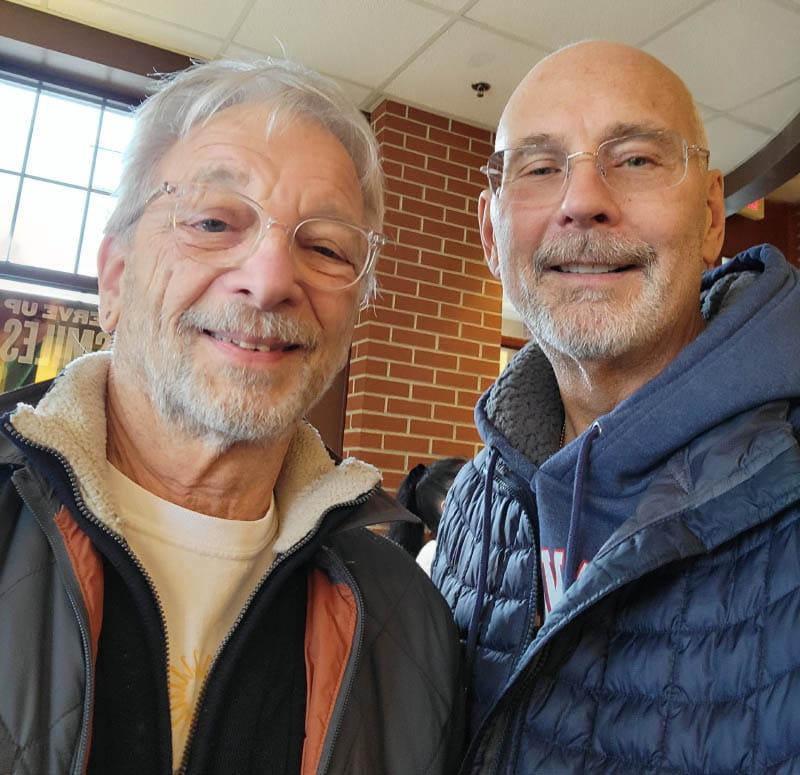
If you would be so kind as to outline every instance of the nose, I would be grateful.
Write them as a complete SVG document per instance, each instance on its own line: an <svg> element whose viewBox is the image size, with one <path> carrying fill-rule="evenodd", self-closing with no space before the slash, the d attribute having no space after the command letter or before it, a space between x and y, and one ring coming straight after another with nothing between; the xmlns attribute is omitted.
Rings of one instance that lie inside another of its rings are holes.
<svg viewBox="0 0 800 775"><path fill-rule="evenodd" d="M568 156L567 178L564 185L564 193L559 211L559 224L566 227L588 228L601 224L613 224L618 220L620 212L616 198L603 178L594 153L583 151Z"/></svg>
<svg viewBox="0 0 800 775"><path fill-rule="evenodd" d="M291 244L291 236L281 224L271 222L262 232L250 255L238 266L225 274L222 279L230 293L246 295L258 308L268 310L287 304L296 304L304 293L298 281L297 265L292 253Z"/></svg>

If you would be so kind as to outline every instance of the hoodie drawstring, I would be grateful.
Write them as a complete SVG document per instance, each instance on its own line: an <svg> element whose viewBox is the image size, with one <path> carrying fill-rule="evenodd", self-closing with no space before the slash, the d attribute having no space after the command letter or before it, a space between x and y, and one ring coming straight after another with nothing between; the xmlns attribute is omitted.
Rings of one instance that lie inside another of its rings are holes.
<svg viewBox="0 0 800 775"><path fill-rule="evenodd" d="M487 465L481 524L481 544L475 602L469 624L465 649L465 659L467 674L471 676L480 628L487 580L492 528L491 510L495 469L500 456L499 449L493 448ZM602 429L599 422L595 421L583 437L578 453L575 475L564 571L565 590L574 582L577 572L578 557L577 538L580 526L584 484L588 467L588 459L592 443L601 435Z"/></svg>
<svg viewBox="0 0 800 775"><path fill-rule="evenodd" d="M494 474L500 454L496 447L492 452L488 462L484 495L484 506L481 524L481 547L475 603L469 625L465 650L465 659L467 675L471 675L480 627L484 596L485 596L491 538L491 510Z"/></svg>
<svg viewBox="0 0 800 775"><path fill-rule="evenodd" d="M582 440L578 453L573 488L572 506L571 510L564 571L564 590L568 589L576 579L578 568L578 549L576 545L582 511L583 492L590 449L593 442L602 432L599 422L595 421L590 427Z"/></svg>

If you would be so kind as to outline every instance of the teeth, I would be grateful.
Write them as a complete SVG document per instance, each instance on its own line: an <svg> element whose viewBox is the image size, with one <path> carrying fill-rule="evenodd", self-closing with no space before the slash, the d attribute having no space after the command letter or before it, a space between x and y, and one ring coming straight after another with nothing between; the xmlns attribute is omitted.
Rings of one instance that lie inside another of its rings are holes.
<svg viewBox="0 0 800 775"><path fill-rule="evenodd" d="M560 271L568 273L591 274L612 273L617 267L594 265L563 265L559 267Z"/></svg>
<svg viewBox="0 0 800 775"><path fill-rule="evenodd" d="M212 332L208 332L211 336L219 341L231 343L243 349L247 350L265 352L269 352L275 350L281 350L286 349L283 347L272 347L268 345L258 345L253 343L236 340L226 337L220 335Z"/></svg>

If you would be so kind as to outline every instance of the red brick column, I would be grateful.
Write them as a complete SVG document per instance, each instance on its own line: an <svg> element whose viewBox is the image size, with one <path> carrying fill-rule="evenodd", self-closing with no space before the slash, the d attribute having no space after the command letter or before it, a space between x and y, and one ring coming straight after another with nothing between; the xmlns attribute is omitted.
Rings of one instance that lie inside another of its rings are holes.
<svg viewBox="0 0 800 775"><path fill-rule="evenodd" d="M477 199L486 178L478 171L492 150L489 131L387 100L372 113L373 124L383 153L387 185L386 231L395 241L385 249L378 266L380 293L372 309L363 312L356 330L351 358L344 451L376 464L383 471L385 488L393 492L404 474L415 464L449 456L472 457L481 447L473 422L473 409L478 397L497 376L501 335L501 287L485 266L477 226Z"/></svg>

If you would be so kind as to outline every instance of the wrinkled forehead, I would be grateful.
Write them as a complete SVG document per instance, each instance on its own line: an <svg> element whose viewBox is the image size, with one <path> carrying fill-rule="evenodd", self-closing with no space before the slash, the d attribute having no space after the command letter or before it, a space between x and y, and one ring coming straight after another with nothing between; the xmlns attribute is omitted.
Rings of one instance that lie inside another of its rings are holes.
<svg viewBox="0 0 800 775"><path fill-rule="evenodd" d="M194 124L167 149L161 160L163 166L184 166L188 168L201 167L207 164L209 159L229 159L234 162L240 156L241 172L237 175L247 177L248 167L260 157L278 156L287 144L291 146L293 137L306 138L313 136L316 141L310 151L322 155L331 154L349 156L329 131L316 122L302 115L275 108L269 104L257 104L243 103L226 108Z"/></svg>
<svg viewBox="0 0 800 775"><path fill-rule="evenodd" d="M704 136L692 98L682 81L659 61L641 51L614 44L589 44L575 46L547 57L533 68L514 91L502 115L497 134L497 148L513 147L531 136L546 135L569 146L571 141L599 143L619 134L620 128L671 129L678 131L691 143L703 142Z"/></svg>
<svg viewBox="0 0 800 775"><path fill-rule="evenodd" d="M158 164L158 179L183 184L221 185L238 190L256 199L262 198L274 190L317 209L330 200L336 203L325 206L342 208L341 217L362 219L363 215L363 195L353 159L339 140L319 122L300 113L276 112L267 108L243 104L224 109L205 122L198 123L168 149Z"/></svg>

